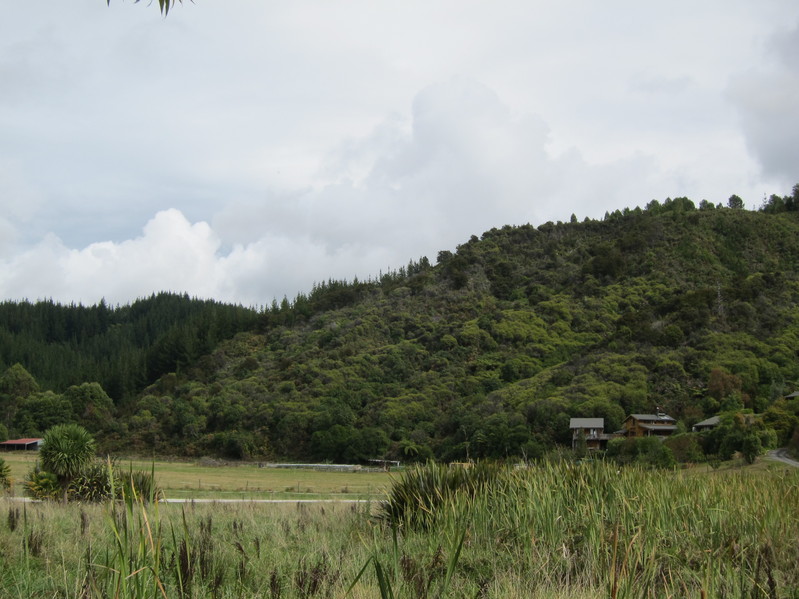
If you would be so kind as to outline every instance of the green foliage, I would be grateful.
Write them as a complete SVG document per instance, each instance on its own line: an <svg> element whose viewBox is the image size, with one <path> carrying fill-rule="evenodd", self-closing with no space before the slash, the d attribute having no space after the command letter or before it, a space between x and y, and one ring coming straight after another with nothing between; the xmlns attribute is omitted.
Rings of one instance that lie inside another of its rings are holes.
<svg viewBox="0 0 799 599"><path fill-rule="evenodd" d="M787 196L757 212L677 198L614 212L606 220L501 227L440 253L435 267L426 258L366 281L327 281L259 312L163 293L125 307L56 305L51 302L0 304L0 367L20 363L44 388L21 396L0 393L0 416L11 435L33 434L56 421L75 421L95 434L103 450L196 456L361 462L374 458L455 460L536 456L558 444L571 445L569 417L605 417L607 430L617 430L627 413L653 412L655 404L680 421L681 428L723 411L763 413L760 444L772 444L763 431L774 429L779 444L791 440L797 425L797 412L780 405L778 389L798 384L799 306L799 216ZM705 454L740 451L743 435L736 432L725 442L708 434L700 437Z"/></svg>
<svg viewBox="0 0 799 599"><path fill-rule="evenodd" d="M747 463L751 463L767 449L777 448L779 437L777 431L768 427L765 419L746 412L729 412L722 415L720 424L710 431L701 434L705 453L709 455L716 455L725 460L730 459L738 452Z"/></svg>
<svg viewBox="0 0 799 599"><path fill-rule="evenodd" d="M69 486L83 471L90 463L94 456L95 450L95 441L86 429L74 424L61 424L53 427L46 432L42 441L39 456L44 470L53 474L57 477L63 491L63 497L66 502Z"/></svg>
<svg viewBox="0 0 799 599"><path fill-rule="evenodd" d="M140 392L143 386L170 372L180 371L211 351L222 341L245 329L253 330L260 316L254 310L168 293L159 293L125 306L109 307L104 302L88 307L80 305L62 306L51 301L31 302L0 302L0 367L17 363L0 378L0 404L5 396L24 398L38 390L38 385L59 393L89 381L96 381L116 403L121 403Z"/></svg>
<svg viewBox="0 0 799 599"><path fill-rule="evenodd" d="M7 369L0 377L0 423L7 428L11 426L20 404L31 395L39 390L38 383L21 364L17 363Z"/></svg>
<svg viewBox="0 0 799 599"><path fill-rule="evenodd" d="M86 428L92 432L106 429L110 426L115 408L112 400L98 382L70 386L64 393L63 398L71 404L73 418Z"/></svg>
<svg viewBox="0 0 799 599"><path fill-rule="evenodd" d="M747 463L753 464L757 457L763 453L763 446L759 437L752 432L747 433L741 441L741 453Z"/></svg>
<svg viewBox="0 0 799 599"><path fill-rule="evenodd" d="M113 461L93 459L84 465L76 475L67 483L66 496L67 500L88 503L99 503L114 499L137 496L143 503L161 497L161 491L155 481L154 473L130 469L126 470ZM62 480L55 474L44 469L38 461L28 473L25 483L27 495L37 500L55 500L64 498L65 494Z"/></svg>
<svg viewBox="0 0 799 599"><path fill-rule="evenodd" d="M457 496L472 497L479 493L485 493L496 480L501 470L496 464L485 462L473 464L447 466L430 463L405 470L391 488L386 502L380 507L379 518L396 527L426 528L432 525L440 511Z"/></svg>
<svg viewBox="0 0 799 599"><path fill-rule="evenodd" d="M116 472L111 469L109 463L101 460L92 460L81 469L79 474L71 481L68 496L70 500L86 502L102 502L114 497L115 479Z"/></svg>
<svg viewBox="0 0 799 599"><path fill-rule="evenodd" d="M671 436L664 440L663 443L672 453L676 462L683 463L696 463L705 461L705 457L699 437L698 433L684 433Z"/></svg>
<svg viewBox="0 0 799 599"><path fill-rule="evenodd" d="M676 463L674 456L670 448L659 437L643 437L639 438L624 438L610 439L606 455L621 464L635 464L640 466L656 468L672 468Z"/></svg>
<svg viewBox="0 0 799 599"><path fill-rule="evenodd" d="M744 208L744 202L740 197L736 195L732 195L728 200L727 204L730 209L741 210Z"/></svg>
<svg viewBox="0 0 799 599"><path fill-rule="evenodd" d="M14 417L12 426L15 431L22 435L30 437L39 436L46 430L54 426L71 422L73 418L72 410L69 402L50 391L42 393L37 393L28 397L20 403Z"/></svg>
<svg viewBox="0 0 799 599"><path fill-rule="evenodd" d="M86 502L100 502L128 497L139 497L141 501L146 502L160 497L161 493L155 482L154 473L130 469L126 470L117 463L110 460L94 460L83 468L81 472L70 484L69 495L70 500Z"/></svg>
<svg viewBox="0 0 799 599"><path fill-rule="evenodd" d="M0 378L0 395L17 399L26 397L39 390L39 386L35 380L25 368L21 364L17 363L7 369Z"/></svg>
<svg viewBox="0 0 799 599"><path fill-rule="evenodd" d="M26 494L34 499L43 500L57 500L63 496L63 490L55 474L42 470L40 463L37 462L29 472L25 482Z"/></svg>

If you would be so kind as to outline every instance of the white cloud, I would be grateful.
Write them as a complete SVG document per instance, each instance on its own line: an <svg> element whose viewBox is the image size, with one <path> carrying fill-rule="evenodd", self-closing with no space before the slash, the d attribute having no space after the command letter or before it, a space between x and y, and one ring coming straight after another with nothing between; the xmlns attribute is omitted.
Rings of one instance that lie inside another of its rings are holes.
<svg viewBox="0 0 799 599"><path fill-rule="evenodd" d="M185 291L200 296L208 296L217 290L216 258L219 242L207 224L201 222L193 225L177 210L160 211L145 227L141 237L119 243L107 242L94 243L80 250L69 249L55 235L49 235L39 244L27 251L5 261L0 278L0 287L3 296L26 297L31 299L50 298L65 301L93 303L104 297L111 303L131 301L159 290Z"/></svg>
<svg viewBox="0 0 799 599"><path fill-rule="evenodd" d="M184 4L163 20L156 7L118 0L109 5L42 0L44 8L18 2L9 7L0 27L0 295L125 302L163 288L258 305L294 293L328 277L364 277L455 245L494 226L590 216L679 194L719 202L736 192L750 204L796 172L796 33L774 37L771 55L761 50L774 31L799 16L796 0L709 0L706 4L680 0L667 4L578 0L568 6L544 2L448 0L433 4L414 0L391 5L358 0L343 5L314 0L286 4L241 0L233 10L225 3Z"/></svg>
<svg viewBox="0 0 799 599"><path fill-rule="evenodd" d="M408 126L403 119L390 118L361 140L351 140L331 157L340 180L315 188L268 196L263 202L238 202L221 211L210 225L202 221L192 224L179 209L158 212L136 238L115 242L92 243L82 249L71 249L52 234L30 250L5 261L0 281L1 295L92 302L104 297L112 303L129 301L157 290L184 291L194 295L257 305L310 288L312 282L335 278L367 277L425 255L431 257L493 226L530 221L539 215L560 210L545 204L575 188L573 181L599 181L575 152L553 158L546 150L548 132L545 123L535 115L514 115L491 89L464 77L427 87L415 99Z"/></svg>

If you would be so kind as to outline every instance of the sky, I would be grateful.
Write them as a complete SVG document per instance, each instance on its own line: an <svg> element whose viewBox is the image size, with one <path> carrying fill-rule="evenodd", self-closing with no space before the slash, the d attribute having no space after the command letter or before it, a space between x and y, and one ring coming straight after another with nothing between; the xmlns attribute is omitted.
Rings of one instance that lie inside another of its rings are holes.
<svg viewBox="0 0 799 599"><path fill-rule="evenodd" d="M603 217L606 212L682 196L724 204L735 193L753 210L770 194L787 195L799 180L799 3L794 0L679 0L644 2L637 0L437 0L291 0L197 0L176 5L165 19L155 3L113 0L9 2L0 21L0 300L51 299L59 302L125 304L162 290L258 307L296 295L327 279L369 279L425 256L430 258L494 227Z"/></svg>

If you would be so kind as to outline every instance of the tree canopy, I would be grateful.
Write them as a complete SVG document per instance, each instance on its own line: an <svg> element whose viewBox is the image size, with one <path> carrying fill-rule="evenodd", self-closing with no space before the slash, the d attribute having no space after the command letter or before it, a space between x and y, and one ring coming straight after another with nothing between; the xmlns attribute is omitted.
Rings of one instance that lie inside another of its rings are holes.
<svg viewBox="0 0 799 599"><path fill-rule="evenodd" d="M0 369L0 406L10 435L29 435L57 422L78 422L92 431L105 451L303 460L365 461L372 458L409 460L535 457L558 444L571 445L570 417L603 417L609 430L616 430L628 413L649 413L659 406L678 421L682 431L713 415L749 412L763 425L723 429L725 441L709 437L700 449L715 456L743 450L750 456L778 441L793 442L799 416L799 402L781 399L799 388L799 205L793 195L771 200L757 211L676 197L610 213L603 219L498 227L439 254L435 266L426 257L367 280L319 282L309 291L257 311L163 293L127 306L60 306L52 302L0 304ZM674 450L691 456L698 445L687 442Z"/></svg>

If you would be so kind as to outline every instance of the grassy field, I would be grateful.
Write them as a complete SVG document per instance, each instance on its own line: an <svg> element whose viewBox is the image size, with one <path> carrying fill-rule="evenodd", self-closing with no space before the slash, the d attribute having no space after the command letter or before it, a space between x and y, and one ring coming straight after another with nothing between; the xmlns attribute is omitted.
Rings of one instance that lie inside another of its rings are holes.
<svg viewBox="0 0 799 599"><path fill-rule="evenodd" d="M409 502L386 521L384 504L158 504L154 505L22 503L11 498L0 500L0 596L49 597L92 599L101 597L182 599L191 597L307 599L313 597L394 598L591 598L737 597L778 599L799 597L799 471L762 463L758 468L722 468L708 472L648 471L597 462L583 465L560 461L521 469L496 467L478 479L468 472L453 478L466 485L451 485L452 469L431 467L407 471L391 490L393 501L403 495Z"/></svg>
<svg viewBox="0 0 799 599"><path fill-rule="evenodd" d="M302 469L282 469L261 467L256 463L203 463L168 461L119 460L119 468L132 468L147 471L154 467L157 482L167 498L270 499L319 498L366 499L382 497L391 480L390 474L383 472L343 472ZM15 482L13 494L23 495L22 483L36 460L36 453L20 452L10 452L0 455L11 468L11 477Z"/></svg>

